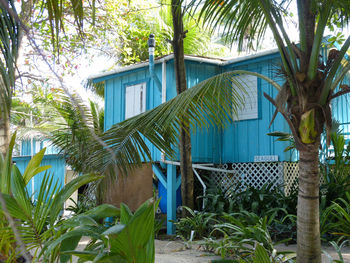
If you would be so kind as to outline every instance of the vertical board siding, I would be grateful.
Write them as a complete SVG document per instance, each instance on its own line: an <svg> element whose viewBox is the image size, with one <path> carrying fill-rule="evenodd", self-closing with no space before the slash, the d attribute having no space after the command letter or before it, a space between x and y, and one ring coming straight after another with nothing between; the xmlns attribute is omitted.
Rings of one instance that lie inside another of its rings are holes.
<svg viewBox="0 0 350 263"><path fill-rule="evenodd" d="M263 97L264 91L275 99L277 92L271 85L264 81L258 79L258 119L245 120L239 121L229 124L225 130L220 130L214 127L210 127L202 130L197 127L193 128L192 137L192 154L193 162L207 162L214 163L237 162L250 162L254 161L254 156L259 155L278 155L280 161L287 161L291 160L291 152L283 153L284 148L288 146L288 142L275 142L276 138L265 135L273 131L279 131L290 132L287 124L279 114L269 129L269 126L275 107ZM144 68L124 73L119 76L106 80L105 85L105 130L109 129L111 126L124 120L124 116L125 86L147 80L147 110L154 108L161 104L161 92L149 75L148 66ZM186 74L189 88L208 78L218 74L222 72L231 71L235 69L243 69L261 73L282 83L276 79L276 69L280 63L278 55L274 54L257 58L221 67L216 65L186 60ZM166 61L167 65L166 76L166 100L168 101L177 95L174 68L174 60ZM160 151L148 142L151 151L153 160L160 161ZM161 82L162 70L162 64L155 64L155 71Z"/></svg>
<svg viewBox="0 0 350 263"><path fill-rule="evenodd" d="M154 108L161 104L161 93L158 88L154 82L150 80L150 75L147 67L143 68L145 69L140 70L132 71L128 74L124 74L121 76L106 80L105 83L105 130L110 129L113 125L125 120L125 86L132 85L143 82L146 82L147 87L146 92L146 110ZM156 160L160 160L160 153L151 143L147 142L148 147L149 147L152 154L152 159ZM155 67L155 72L159 79L161 79L161 65L157 64Z"/></svg>
<svg viewBox="0 0 350 263"><path fill-rule="evenodd" d="M41 166L49 165L52 167L46 171L48 172L53 179L54 184L57 182L59 190L64 186L65 174L65 161L63 155L53 154L51 155L45 155L41 163ZM46 172L42 172L34 176L34 194L32 188L32 181L28 182L27 189L30 197L34 195L34 199L36 199L41 186L41 183ZM22 157L14 157L13 160L20 171L23 174L31 158L30 156L24 156Z"/></svg>
<svg viewBox="0 0 350 263"><path fill-rule="evenodd" d="M34 137L32 142L30 139L26 139L21 141L21 149L20 156L29 156L33 154L34 155L44 148L46 148L45 154L57 154L59 153L59 149L57 148L48 141L37 140ZM37 148L37 142L40 142L40 148ZM31 150L32 146L31 145L33 142L33 153ZM46 146L45 144L46 142Z"/></svg>
<svg viewBox="0 0 350 263"><path fill-rule="evenodd" d="M346 94L336 98L332 101L332 110L333 118L340 123L340 127L339 127L345 135L345 139L350 139L350 116L349 112L350 106L350 94ZM342 83L342 84L349 85L350 85L350 77L348 74ZM339 91L338 87L335 92Z"/></svg>
<svg viewBox="0 0 350 263"><path fill-rule="evenodd" d="M221 153L220 142L221 142L218 130L212 126L209 126L208 129L204 128L192 127L191 137L192 149L192 158L193 162L201 163L210 162L208 163L218 162L220 159L220 151ZM191 61L185 61L186 69L187 84L188 88L190 88L207 79L222 72L219 67L215 65L208 64L195 62ZM167 63L167 101L172 99L177 95L176 86L175 76L174 71L174 61L172 60ZM177 153L177 158L179 161L179 156Z"/></svg>
<svg viewBox="0 0 350 263"><path fill-rule="evenodd" d="M290 153L284 153L283 150L288 144L283 142L275 142L275 138L267 135L268 132L279 131L289 132L289 128L279 113L269 129L269 125L274 112L275 108L263 95L264 92L275 98L277 94L277 90L265 81L258 79L258 107L259 111L257 119L237 121L229 125L223 132L222 137L223 142L222 155L222 162L254 162L254 156L261 155L278 155L280 161L290 160ZM276 58L259 58L259 62L248 61L227 66L224 70L226 71L239 70L246 70L260 73L274 79L281 84L276 77L276 66L280 61Z"/></svg>

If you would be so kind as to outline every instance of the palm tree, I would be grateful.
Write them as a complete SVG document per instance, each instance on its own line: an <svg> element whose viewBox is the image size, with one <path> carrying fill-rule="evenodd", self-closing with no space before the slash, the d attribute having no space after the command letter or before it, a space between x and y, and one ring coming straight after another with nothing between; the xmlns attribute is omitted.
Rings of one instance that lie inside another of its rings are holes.
<svg viewBox="0 0 350 263"><path fill-rule="evenodd" d="M16 61L17 59L20 42L20 26L18 21L16 21L14 17L10 16L7 10L0 4L0 45L1 49L0 58L1 62L0 63L0 154L5 154L9 145L10 137L10 127L9 123L11 106L12 92L14 88L15 80ZM10 8L14 9L14 4L12 0L8 2Z"/></svg>
<svg viewBox="0 0 350 263"><path fill-rule="evenodd" d="M321 61L319 56L325 29L335 14L344 24L350 21L350 2L345 0L329 1L318 1L300 0L296 1L298 10L300 46L292 43L283 23L286 7L293 1L283 1L279 3L269 0L231 0L225 1L207 0L202 7L202 15L205 21L229 31L233 41L238 41L240 48L243 43L251 44L262 39L268 27L272 31L281 57L282 64L281 68L285 82L282 86L260 74L244 71L237 71L226 73L207 80L179 95L172 100L150 111L134 117L111 128L104 136L107 143L115 152L118 160L128 160L128 162L120 161L121 164L139 163L142 159L138 157L137 151L141 150L141 155L150 157L150 153L140 135L142 134L155 145L169 154L174 153L170 145L176 143L176 134L181 123L198 123L202 126L207 126L210 121L224 126L225 121L232 120L231 113L237 110L241 100L234 89L243 88L233 76L249 74L259 77L273 85L280 92L275 99L263 94L276 108L276 113L280 112L289 125L297 148L300 154L299 165L299 185L297 225L298 235L297 262L321 262L321 249L319 223L319 182L318 155L321 134L325 127L330 132L332 120L330 105L331 100L350 91L350 87L343 85L340 91L336 90L350 69L350 62L343 58L350 45L350 35L346 40L340 50L330 50L327 61ZM113 161L106 158L101 168L105 167ZM225 22L223 27L221 21Z"/></svg>
<svg viewBox="0 0 350 263"><path fill-rule="evenodd" d="M0 65L0 154L5 154L9 145L10 135L10 116L12 96L15 86L16 75L18 74L17 61L19 52L23 38L26 35L32 42L33 39L27 26L28 25L34 26L30 19L33 19L34 15L43 16L47 19L50 26L50 34L53 50L59 52L59 39L64 23L63 16L68 15L74 17L75 24L80 33L82 29L84 16L83 7L83 1L78 0L62 1L53 0L41 1L21 1L20 15L13 0L1 0L0 4ZM69 2L73 8L65 9ZM34 12L36 8L40 8L41 12ZM67 15L67 10L69 10Z"/></svg>
<svg viewBox="0 0 350 263"><path fill-rule="evenodd" d="M264 95L276 108L276 112L280 112L287 122L293 135L296 146L300 153L299 162L299 193L298 197L297 232L297 262L321 262L321 251L319 223L319 182L318 153L320 145L320 138L325 126L328 134L331 128L332 118L330 104L331 100L350 91L348 86L341 91L335 92L335 90L350 69L350 61L344 61L344 56L350 45L350 35L347 39L340 50L331 50L325 63L320 60L320 52L325 30L334 15L338 16L343 23L348 23L350 18L350 1L320 1L300 0L296 1L299 23L299 36L300 46L293 44L288 35L283 22L283 17L291 1L283 1L279 3L268 0L257 0L251 1L235 0L219 2L206 0L202 12L203 16L211 23L218 23L225 21L224 29L232 33L232 41L238 41L241 47L246 32L249 32L249 39L259 41L263 36L267 28L271 29L282 60L281 72L283 72L285 84L280 89L278 96L274 99L265 94Z"/></svg>

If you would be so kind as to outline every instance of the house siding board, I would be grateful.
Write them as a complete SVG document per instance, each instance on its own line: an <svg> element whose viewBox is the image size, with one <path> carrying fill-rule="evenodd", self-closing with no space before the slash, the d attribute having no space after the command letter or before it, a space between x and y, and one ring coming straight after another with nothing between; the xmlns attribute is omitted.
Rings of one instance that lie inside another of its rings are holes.
<svg viewBox="0 0 350 263"><path fill-rule="evenodd" d="M257 119L237 121L229 125L223 132L223 136L222 143L223 147L222 152L222 162L253 162L256 155L278 155L280 162L288 159L283 150L287 145L282 142L275 142L276 139L266 134L273 131L290 131L279 114L269 129L269 124L273 115L275 108L268 100L264 98L263 93L265 92L274 98L277 94L277 92L273 86L262 80L258 79L258 107L259 111ZM275 55L265 56L263 61L261 57L258 61L254 59L250 62L246 61L231 65L226 67L224 71L241 70L246 70L260 73L271 78L276 78L274 70L275 64L278 64L278 60Z"/></svg>
<svg viewBox="0 0 350 263"><path fill-rule="evenodd" d="M224 131L213 127L207 129L194 128L195 132L192 132L192 154L193 162L223 163L228 162L253 162L255 155L279 155L279 161L287 161L291 160L291 152L283 153L284 148L288 146L288 142L276 142L275 138L265 135L269 132L276 131L289 131L287 124L279 114L269 129L269 123L276 108L262 96L264 91L272 97L276 97L277 93L274 87L262 80L258 79L258 119L244 120L229 124ZM114 124L124 120L124 107L125 85L132 83L134 84L139 81L148 80L147 87L147 109L151 109L161 104L161 93L155 83L150 77L148 67L125 73L112 79L106 80L106 97L105 104L106 112L105 129L109 129ZM235 69L243 69L258 72L270 77L276 78L276 69L280 62L278 55L274 54L236 63L222 67L216 65L191 61L186 61L186 74L189 88L208 78L218 74L222 72L231 71ZM166 61L167 66L166 75L166 100L169 101L177 95L175 83L174 64L174 60ZM154 146L149 144L153 160L159 161L161 154ZM162 64L155 64L155 72L160 80L162 75ZM180 159L178 153L176 160Z"/></svg>
<svg viewBox="0 0 350 263"><path fill-rule="evenodd" d="M105 130L110 129L113 125L125 120L125 87L129 85L134 85L142 82L146 82L147 86L146 93L146 110L152 109L157 106L161 103L161 93L158 88L154 81L151 81L148 69L148 67L129 72L129 74L123 74L115 78L106 80L105 85ZM160 153L151 143L147 142L151 152L152 159L156 160L160 160ZM161 65L157 64L155 67L155 72L161 80Z"/></svg>
<svg viewBox="0 0 350 263"><path fill-rule="evenodd" d="M192 150L192 158L193 162L197 163L216 162L220 160L220 139L218 131L214 127L210 126L208 129L196 127L192 128L191 136ZM204 63L200 63L191 61L186 61L186 69L187 85L189 89L194 86L200 82L221 72L219 66ZM174 61L172 60L167 63L167 93L166 95L167 101L175 97L177 94L175 83L174 66ZM179 150L177 149L176 159L179 160Z"/></svg>
<svg viewBox="0 0 350 263"><path fill-rule="evenodd" d="M348 94L335 98L332 102L332 112L334 119L340 123L340 129L342 129L342 131L347 137L347 139L350 139L350 116L349 112L350 104L350 94ZM350 85L350 76L347 76L343 82L342 84ZM338 91L339 89L335 90Z"/></svg>
<svg viewBox="0 0 350 263"><path fill-rule="evenodd" d="M58 183L58 187L59 189L64 186L65 174L65 161L63 155L54 154L50 155L45 155L40 166L51 165L51 168L47 170L53 178L53 184ZM22 156L20 157L14 157L13 160L20 171L23 174L31 158L30 156ZM34 176L34 198L37 198L38 193L40 189L41 183L46 172L42 172ZM29 196L33 196L32 186L32 182L28 182L27 188Z"/></svg>
<svg viewBox="0 0 350 263"><path fill-rule="evenodd" d="M210 125L207 130L204 126L203 128L196 127L192 133L191 139L192 143L192 156L193 162L207 162L211 163L216 162L220 159L220 140L219 135L216 128ZM189 61L186 64L186 70L188 86L190 88L207 79L221 72L219 66L203 63Z"/></svg>

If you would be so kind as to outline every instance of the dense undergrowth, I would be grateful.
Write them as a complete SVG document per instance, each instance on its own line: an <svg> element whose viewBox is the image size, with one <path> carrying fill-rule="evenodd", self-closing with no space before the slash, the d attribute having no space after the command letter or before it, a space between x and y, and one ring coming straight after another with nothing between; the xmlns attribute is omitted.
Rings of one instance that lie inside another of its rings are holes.
<svg viewBox="0 0 350 263"><path fill-rule="evenodd" d="M48 173L44 176L41 188L35 196L29 196L27 185L33 177L49 168L40 166L44 151L33 157L23 175L11 161L11 151L0 162L0 189L5 201L8 214L0 205L0 262L20 262L26 254L34 262L69 262L73 255L79 257L79 262L154 262L154 236L162 224L156 221L154 216L158 202L149 200L133 213L124 204L119 208L109 205L94 206L89 203L79 202L69 209L76 214L68 219L63 217L62 212L63 203L81 186L91 181L98 180L98 176L88 175L78 177L61 189ZM196 238L203 249L219 254L227 262L294 262L295 253L279 252L275 249L277 243L296 243L297 181L289 195L284 195L283 186L277 187L267 184L259 189L244 185L224 189L208 180L207 194L198 198L199 203L205 202L202 211L194 211L186 207L189 216L176 221L177 234L188 243ZM346 146L345 138L338 134L332 134L332 142L334 149L333 157L320 164L320 176L322 183L320 190L320 226L322 242L330 244L338 251L341 263L341 249L350 241L350 170L349 166L350 146ZM89 243L80 251L76 250L78 243L84 236L89 238ZM7 215L13 218L21 243L16 236ZM111 220L107 223L103 220L107 217ZM13 139L9 148L13 147Z"/></svg>
<svg viewBox="0 0 350 263"><path fill-rule="evenodd" d="M273 188L273 184L266 184L259 189L245 185L238 185L228 188L222 188L208 178L207 183L209 187L205 196L200 196L199 200L204 202L204 208L200 211L194 211L186 207L189 212L190 216L179 219L176 223L177 233L183 240L189 240L192 230L194 233L193 238L201 240L201 246L207 250L220 254L223 258L229 258L238 262L253 262L258 245L262 247L269 256L269 262L291 262L295 254L291 253L287 255L279 253L274 249L274 245L281 243L289 244L296 243L297 180L293 185L291 193L287 196L283 190L283 186ZM349 165L350 155L350 144L346 145L345 137L337 133L333 133L331 139L334 150L329 159L324 158L324 162L320 164L320 178L322 183L320 190L320 223L321 239L324 244L331 244L339 252L350 238L350 169Z"/></svg>

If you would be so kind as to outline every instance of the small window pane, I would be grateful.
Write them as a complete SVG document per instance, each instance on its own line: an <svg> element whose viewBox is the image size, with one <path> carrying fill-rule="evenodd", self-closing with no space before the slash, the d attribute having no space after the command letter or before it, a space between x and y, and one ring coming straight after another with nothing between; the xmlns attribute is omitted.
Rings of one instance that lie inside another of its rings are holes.
<svg viewBox="0 0 350 263"><path fill-rule="evenodd" d="M146 111L146 83L140 83L140 84L129 86L126 87L125 96L125 119L127 119L134 116Z"/></svg>
<svg viewBox="0 0 350 263"><path fill-rule="evenodd" d="M241 87L245 89L245 92L242 91L238 89L236 92L242 96L244 102L242 106L238 111L238 117L239 118L235 117L236 120L241 120L254 119L258 118L258 102L257 81L257 77L248 75L241 75L235 79Z"/></svg>

